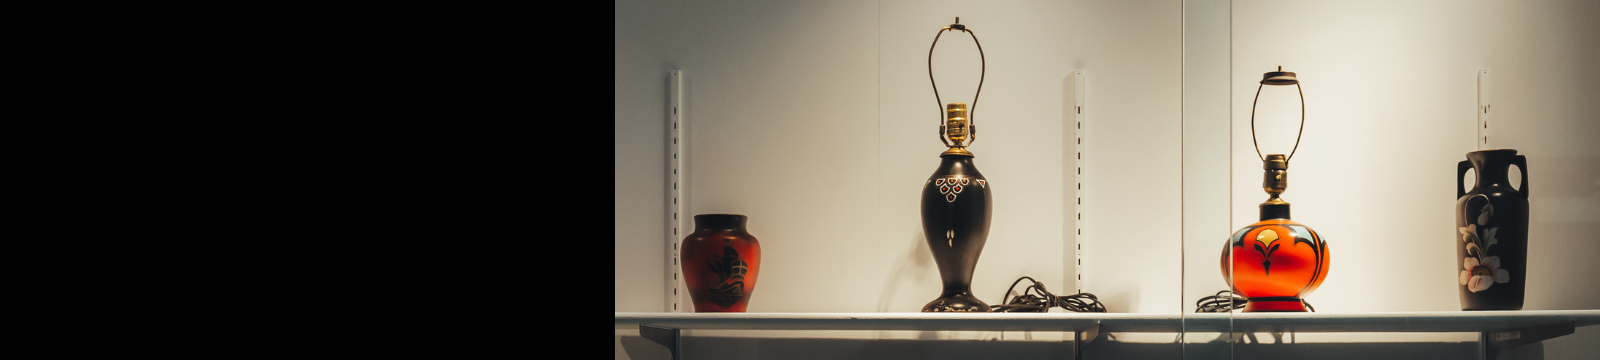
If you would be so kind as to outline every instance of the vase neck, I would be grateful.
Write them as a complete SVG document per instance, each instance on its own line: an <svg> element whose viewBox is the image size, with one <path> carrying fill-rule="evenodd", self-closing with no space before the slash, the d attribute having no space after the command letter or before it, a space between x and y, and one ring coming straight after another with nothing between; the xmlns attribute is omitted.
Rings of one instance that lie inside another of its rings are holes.
<svg viewBox="0 0 1600 360"><path fill-rule="evenodd" d="M1516 150L1488 150L1469 152L1466 156L1472 165L1476 175L1476 182L1473 188L1479 188L1493 186L1509 186L1508 170L1515 158Z"/></svg>
<svg viewBox="0 0 1600 360"><path fill-rule="evenodd" d="M978 178L982 178L981 174L976 168L972 160L974 156L966 155L941 155L941 166L935 172L936 175L961 175Z"/></svg>

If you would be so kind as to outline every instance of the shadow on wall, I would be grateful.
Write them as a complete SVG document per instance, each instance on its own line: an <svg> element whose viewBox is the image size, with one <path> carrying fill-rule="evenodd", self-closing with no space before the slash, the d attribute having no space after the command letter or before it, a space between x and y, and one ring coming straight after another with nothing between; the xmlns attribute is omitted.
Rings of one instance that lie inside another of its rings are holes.
<svg viewBox="0 0 1600 360"><path fill-rule="evenodd" d="M918 229L911 234L911 245L895 259L888 276L885 278L876 308L877 312L911 312L920 311L920 307L912 309L889 309L896 295L902 293L901 287L905 284L914 284L931 281L936 282L941 280L930 278L929 274L938 272L930 269L933 267L933 259L922 230ZM939 294L925 294L929 301L937 298Z"/></svg>
<svg viewBox="0 0 1600 360"><path fill-rule="evenodd" d="M1136 300L1140 293L1139 288L1129 285L1107 284L1098 284L1095 286L1107 290L1095 295L1104 306L1108 313L1121 312L1138 312Z"/></svg>
<svg viewBox="0 0 1600 360"><path fill-rule="evenodd" d="M1527 300L1524 304L1524 310L1567 309L1600 309L1600 287L1576 285L1600 283L1600 272L1592 270L1593 259L1600 254L1600 241L1594 241L1596 233L1600 233L1600 168L1592 164L1600 164L1600 157L1564 156L1529 153L1528 178L1529 211Z"/></svg>

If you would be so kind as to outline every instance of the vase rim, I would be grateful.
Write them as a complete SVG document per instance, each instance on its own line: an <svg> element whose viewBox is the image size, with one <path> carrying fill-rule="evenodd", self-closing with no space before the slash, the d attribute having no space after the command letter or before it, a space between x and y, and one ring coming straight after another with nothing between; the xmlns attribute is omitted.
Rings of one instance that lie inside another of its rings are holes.
<svg viewBox="0 0 1600 360"><path fill-rule="evenodd" d="M1483 150L1472 151L1468 154L1477 153L1482 153L1505 152L1509 152L1514 153L1518 150L1514 149L1487 149Z"/></svg>
<svg viewBox="0 0 1600 360"><path fill-rule="evenodd" d="M748 216L740 214L698 214L694 216L694 227L697 231L709 229L716 230L726 230L743 231L748 220Z"/></svg>

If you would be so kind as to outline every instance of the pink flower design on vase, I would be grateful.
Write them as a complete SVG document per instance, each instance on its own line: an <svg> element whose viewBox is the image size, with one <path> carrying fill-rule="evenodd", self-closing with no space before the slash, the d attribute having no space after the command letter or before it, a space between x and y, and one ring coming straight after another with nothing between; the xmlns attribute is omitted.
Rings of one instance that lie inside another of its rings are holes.
<svg viewBox="0 0 1600 360"><path fill-rule="evenodd" d="M1486 290L1494 283L1505 283L1509 281L1509 271L1500 268L1498 257L1486 257L1481 263L1476 257L1467 257L1463 264L1464 269L1459 276L1459 283L1468 287L1471 292L1478 292Z"/></svg>
<svg viewBox="0 0 1600 360"><path fill-rule="evenodd" d="M1458 283L1473 292L1480 292L1486 290L1495 283L1505 283L1509 281L1509 272L1500 268L1498 256L1488 256L1488 249L1499 242L1496 237L1497 227L1481 228L1487 225L1493 214L1493 204L1485 204L1480 210L1475 224L1469 224L1457 228L1467 253L1463 265L1464 270L1460 272Z"/></svg>

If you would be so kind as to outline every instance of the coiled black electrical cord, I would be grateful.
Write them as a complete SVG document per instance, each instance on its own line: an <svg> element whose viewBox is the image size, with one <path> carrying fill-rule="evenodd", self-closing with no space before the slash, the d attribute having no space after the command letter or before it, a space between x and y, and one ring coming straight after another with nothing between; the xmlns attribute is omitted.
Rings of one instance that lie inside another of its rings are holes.
<svg viewBox="0 0 1600 360"><path fill-rule="evenodd" d="M1206 296L1197 301L1196 313L1207 312L1229 312L1233 310L1241 309L1245 307L1249 300L1244 297L1238 296L1227 290L1223 290L1212 296ZM1303 299L1301 299L1302 304L1308 308L1311 312L1315 312L1314 307Z"/></svg>
<svg viewBox="0 0 1600 360"><path fill-rule="evenodd" d="M1002 298L1004 304L991 306L991 312L1047 312L1050 308L1059 306L1065 310L1075 312L1106 312L1103 304L1099 303L1097 297L1090 293L1081 293L1063 297L1057 296L1047 291L1043 284L1029 277L1025 276L1013 283ZM1025 279L1030 281L1034 284L1029 286L1020 294L1012 299L1011 295L1015 286Z"/></svg>
<svg viewBox="0 0 1600 360"><path fill-rule="evenodd" d="M1233 295L1231 291L1223 290L1212 296L1206 296L1197 301L1196 313L1207 312L1227 312L1245 307L1249 299L1242 297Z"/></svg>

